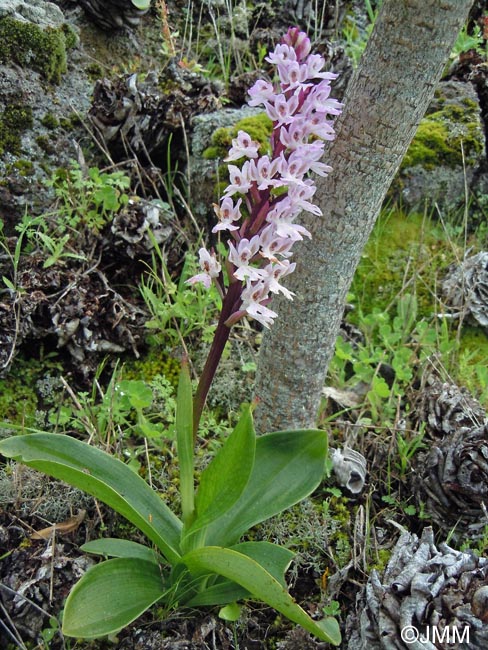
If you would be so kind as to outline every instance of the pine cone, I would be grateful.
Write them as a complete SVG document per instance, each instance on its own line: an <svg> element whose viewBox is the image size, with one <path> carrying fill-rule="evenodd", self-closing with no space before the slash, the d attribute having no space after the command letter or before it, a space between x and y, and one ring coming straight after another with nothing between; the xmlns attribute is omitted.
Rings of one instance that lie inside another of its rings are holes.
<svg viewBox="0 0 488 650"><path fill-rule="evenodd" d="M178 67L173 60L164 70L164 78L151 71L142 81L136 74L122 76L115 80L101 79L95 85L93 101L88 115L114 157L126 157L126 151L143 157L147 154L166 156L165 149L170 133L182 128L182 123L189 125L193 116L197 114L216 111L219 106L218 98L222 89L216 84L207 80L200 75ZM161 88L167 87L171 90L162 93Z"/></svg>
<svg viewBox="0 0 488 650"><path fill-rule="evenodd" d="M96 24L103 29L110 30L115 28L132 27L136 27L140 22L142 16L146 14L149 9L141 10L136 8L131 0L79 0L79 3L85 11Z"/></svg>
<svg viewBox="0 0 488 650"><path fill-rule="evenodd" d="M346 638L349 638L348 650L403 650L407 648L428 650L445 649L452 647L476 650L488 647L487 603L488 577L488 559L478 557L471 552L460 552L443 543L435 547L432 528L425 528L420 539L407 531L402 534L395 547L383 577L373 570L367 583L357 598L355 612L350 613L346 622ZM454 646L449 643L453 639L464 639L463 643ZM401 638L406 629L410 636ZM410 643L418 635L419 641ZM436 639L435 645L428 640ZM446 627L448 632L441 637Z"/></svg>
<svg viewBox="0 0 488 650"><path fill-rule="evenodd" d="M485 328L488 328L488 252L484 251L465 259L460 265L454 265L449 268L448 273L442 282L442 290L447 306L454 310L450 316L454 318L469 316L471 320Z"/></svg>
<svg viewBox="0 0 488 650"><path fill-rule="evenodd" d="M430 385L424 388L419 411L419 419L427 424L427 437L423 440L429 444L429 450L418 455L414 468L413 490L418 504L444 532L453 532L455 539L463 540L467 534L473 539L482 536L488 523L485 505L488 501L488 421L486 413L479 403L464 389L433 379Z"/></svg>

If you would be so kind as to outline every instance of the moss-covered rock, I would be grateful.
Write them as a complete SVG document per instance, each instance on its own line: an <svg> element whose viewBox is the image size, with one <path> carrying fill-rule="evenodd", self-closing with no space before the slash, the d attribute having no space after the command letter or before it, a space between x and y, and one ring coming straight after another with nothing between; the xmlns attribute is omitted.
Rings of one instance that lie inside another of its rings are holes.
<svg viewBox="0 0 488 650"><path fill-rule="evenodd" d="M469 186L474 176L474 171L485 158L485 139L477 96L470 85L458 82L447 82L439 84L435 97L425 118L421 121L416 134L402 162L399 173L392 186L390 194L401 199L407 207L416 207L427 202L431 204L436 201L444 207L454 207L463 202L466 180Z"/></svg>
<svg viewBox="0 0 488 650"><path fill-rule="evenodd" d="M6 107L4 112L0 114L0 156L5 152L9 152L13 154L19 154L21 145L21 134L26 130L33 126L33 115L31 106L15 105L10 105Z"/></svg>
<svg viewBox="0 0 488 650"><path fill-rule="evenodd" d="M41 27L33 23L16 20L10 16L0 19L0 63L4 64L13 62L23 67L29 67L37 71L50 82L59 83L61 76L67 70L67 50L75 46L77 39L75 32L70 26L66 25L59 27Z"/></svg>

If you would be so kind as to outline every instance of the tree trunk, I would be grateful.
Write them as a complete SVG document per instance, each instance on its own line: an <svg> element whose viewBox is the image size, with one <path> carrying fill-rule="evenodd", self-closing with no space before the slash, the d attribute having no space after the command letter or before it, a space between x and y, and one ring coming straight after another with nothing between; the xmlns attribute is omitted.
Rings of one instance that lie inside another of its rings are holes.
<svg viewBox="0 0 488 650"><path fill-rule="evenodd" d="M255 414L257 431L266 431L313 426L318 408L329 361L332 356L348 290L361 255L389 187L430 101L456 37L467 18L473 0L384 0L373 31L357 70L346 92L344 112L336 123L337 137L328 150L326 162L334 168L329 177L319 179L315 202L321 207L324 216L319 218L304 214L302 221L312 234L312 240L301 243L296 253L297 268L287 286L297 294L293 302L283 299L273 300L273 308L280 315L264 337L259 359L255 393L260 402Z"/></svg>

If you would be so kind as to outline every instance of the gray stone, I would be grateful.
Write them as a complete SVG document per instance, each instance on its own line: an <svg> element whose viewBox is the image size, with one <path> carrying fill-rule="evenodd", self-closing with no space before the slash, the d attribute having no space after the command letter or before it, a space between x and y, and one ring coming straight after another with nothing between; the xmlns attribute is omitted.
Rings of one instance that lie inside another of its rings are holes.
<svg viewBox="0 0 488 650"><path fill-rule="evenodd" d="M0 19L9 16L17 20L25 22L31 22L43 27L52 26L56 27L62 25L65 21L63 13L60 8L53 3L42 0L2 0L0 6Z"/></svg>

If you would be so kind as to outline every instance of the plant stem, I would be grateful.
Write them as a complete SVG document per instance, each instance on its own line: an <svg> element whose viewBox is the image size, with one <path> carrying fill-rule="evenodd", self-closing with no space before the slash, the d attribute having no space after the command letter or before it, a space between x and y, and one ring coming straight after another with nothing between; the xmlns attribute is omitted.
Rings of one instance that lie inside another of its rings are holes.
<svg viewBox="0 0 488 650"><path fill-rule="evenodd" d="M202 372L194 399L193 426L194 439L196 437L201 416L208 392L230 333L230 327L225 323L234 312L242 291L242 286L241 282L235 282L229 286L223 301L221 313L210 350Z"/></svg>

